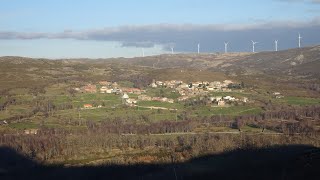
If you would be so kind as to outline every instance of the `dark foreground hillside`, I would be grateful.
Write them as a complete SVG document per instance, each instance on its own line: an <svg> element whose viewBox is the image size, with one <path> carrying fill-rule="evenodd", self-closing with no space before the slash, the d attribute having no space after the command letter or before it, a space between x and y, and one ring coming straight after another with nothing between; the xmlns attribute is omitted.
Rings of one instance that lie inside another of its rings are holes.
<svg viewBox="0 0 320 180"><path fill-rule="evenodd" d="M320 149L309 146L277 146L268 148L258 149L238 150L215 155L210 155L194 159L184 163L174 164L145 164L125 166L118 166L110 165L90 167L78 167L48 166L42 165L31 160L23 156L11 149L4 147L0 148L0 179L4 180L9 179L45 179L47 180L52 179L56 180L67 179L76 179L78 180L85 179L157 179L173 180L178 179L180 180L195 179L279 179L283 180L288 179L320 179L320 175L319 171L320 165Z"/></svg>

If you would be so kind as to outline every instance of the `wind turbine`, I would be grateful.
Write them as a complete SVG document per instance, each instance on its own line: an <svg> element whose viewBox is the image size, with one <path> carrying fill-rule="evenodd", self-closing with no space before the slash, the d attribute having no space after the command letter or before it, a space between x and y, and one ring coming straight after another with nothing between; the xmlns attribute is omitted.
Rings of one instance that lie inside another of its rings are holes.
<svg viewBox="0 0 320 180"><path fill-rule="evenodd" d="M251 51L255 52L255 44L259 43L257 42L253 42L255 41L251 40L252 42L252 46L253 50Z"/></svg>
<svg viewBox="0 0 320 180"><path fill-rule="evenodd" d="M171 47L171 54L174 54L174 47Z"/></svg>
<svg viewBox="0 0 320 180"><path fill-rule="evenodd" d="M225 53L229 52L228 51L228 46L229 42L224 42L225 48Z"/></svg>
<svg viewBox="0 0 320 180"><path fill-rule="evenodd" d="M299 38L298 36L299 40L299 48L301 48L301 40L302 38L300 32L299 34Z"/></svg>
<svg viewBox="0 0 320 180"><path fill-rule="evenodd" d="M200 54L200 43L198 43L198 54Z"/></svg>
<svg viewBox="0 0 320 180"><path fill-rule="evenodd" d="M278 51L278 40L273 41L275 42L275 51Z"/></svg>
<svg viewBox="0 0 320 180"><path fill-rule="evenodd" d="M142 57L145 57L144 47L143 49L142 47Z"/></svg>

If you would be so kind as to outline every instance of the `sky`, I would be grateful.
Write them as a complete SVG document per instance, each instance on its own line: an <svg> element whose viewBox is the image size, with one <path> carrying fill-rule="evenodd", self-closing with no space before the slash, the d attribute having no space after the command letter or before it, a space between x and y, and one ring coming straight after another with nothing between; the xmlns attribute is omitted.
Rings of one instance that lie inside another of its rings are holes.
<svg viewBox="0 0 320 180"><path fill-rule="evenodd" d="M224 42L229 42L228 52L252 51L251 40L259 42L256 46L256 51L270 51L274 49L274 40L279 40L279 50L298 47L298 34L301 33L303 46L308 46L320 44L319 32L320 28L320 0L232 0L163 0L159 1L143 0L115 0L111 1L99 0L0 0L0 56L19 56L53 58L80 58L136 57L142 55L143 50L147 56L171 52L172 47L176 53L185 52L189 53L196 52L199 43L201 52L224 52Z"/></svg>

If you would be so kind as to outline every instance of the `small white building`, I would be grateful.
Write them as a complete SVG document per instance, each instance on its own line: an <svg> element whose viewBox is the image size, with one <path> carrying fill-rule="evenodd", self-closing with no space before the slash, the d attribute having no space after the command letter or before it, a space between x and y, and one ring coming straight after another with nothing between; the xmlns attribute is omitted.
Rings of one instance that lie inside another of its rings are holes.
<svg viewBox="0 0 320 180"><path fill-rule="evenodd" d="M106 92L107 94L111 94L113 89L107 89Z"/></svg>
<svg viewBox="0 0 320 180"><path fill-rule="evenodd" d="M210 86L208 86L207 89L209 91L214 91L215 90L214 87Z"/></svg>
<svg viewBox="0 0 320 180"><path fill-rule="evenodd" d="M104 93L111 94L113 89L109 89L108 87L104 86L103 85L100 89L100 93Z"/></svg>
<svg viewBox="0 0 320 180"><path fill-rule="evenodd" d="M218 106L225 106L225 101L221 100L219 101L218 102Z"/></svg>
<svg viewBox="0 0 320 180"><path fill-rule="evenodd" d="M160 81L156 81L156 84L160 86L163 86L164 84L164 82Z"/></svg>
<svg viewBox="0 0 320 180"><path fill-rule="evenodd" d="M129 99L129 97L127 93L124 93L122 97L122 99Z"/></svg>
<svg viewBox="0 0 320 180"><path fill-rule="evenodd" d="M137 104L137 100L130 98L128 99L126 99L126 103L131 104Z"/></svg>
<svg viewBox="0 0 320 180"><path fill-rule="evenodd" d="M221 101L222 99L222 97L221 96L218 96L214 97L210 97L210 100L213 101Z"/></svg>
<svg viewBox="0 0 320 180"><path fill-rule="evenodd" d="M172 99L168 99L167 102L170 103L174 103L174 100Z"/></svg>
<svg viewBox="0 0 320 180"><path fill-rule="evenodd" d="M189 85L185 83L183 83L179 86L182 88L189 88Z"/></svg>
<svg viewBox="0 0 320 180"><path fill-rule="evenodd" d="M273 95L277 96L282 94L279 92L275 92L274 91Z"/></svg>
<svg viewBox="0 0 320 180"><path fill-rule="evenodd" d="M156 83L152 83L150 86L153 88L157 88L158 87Z"/></svg>
<svg viewBox="0 0 320 180"><path fill-rule="evenodd" d="M102 86L100 89L100 93L106 93L106 92L108 88L106 86Z"/></svg>
<svg viewBox="0 0 320 180"><path fill-rule="evenodd" d="M236 99L235 98L230 96L225 96L227 97L223 97L224 100L235 101Z"/></svg>

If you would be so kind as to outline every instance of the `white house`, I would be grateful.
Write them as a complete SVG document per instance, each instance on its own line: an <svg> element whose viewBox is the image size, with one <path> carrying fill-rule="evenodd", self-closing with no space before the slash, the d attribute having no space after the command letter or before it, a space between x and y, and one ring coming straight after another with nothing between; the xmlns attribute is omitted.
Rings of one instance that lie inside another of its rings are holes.
<svg viewBox="0 0 320 180"><path fill-rule="evenodd" d="M137 100L130 98L128 99L126 99L126 103L131 104L137 104Z"/></svg>
<svg viewBox="0 0 320 180"><path fill-rule="evenodd" d="M210 97L210 100L213 101L221 101L222 99L222 97L220 96L216 96L218 97Z"/></svg>
<svg viewBox="0 0 320 180"><path fill-rule="evenodd" d="M122 99L129 99L129 97L127 93L124 93L122 97Z"/></svg>
<svg viewBox="0 0 320 180"><path fill-rule="evenodd" d="M156 83L152 83L151 86L153 88L157 88L157 84Z"/></svg>
<svg viewBox="0 0 320 180"><path fill-rule="evenodd" d="M224 100L235 101L236 99L235 98L230 96L225 96L227 97L223 97Z"/></svg>
<svg viewBox="0 0 320 180"><path fill-rule="evenodd" d="M107 93L105 92L109 89L105 86L102 86L100 89L100 93Z"/></svg>
<svg viewBox="0 0 320 180"><path fill-rule="evenodd" d="M221 100L219 101L218 102L218 106L225 106L225 101Z"/></svg>
<svg viewBox="0 0 320 180"><path fill-rule="evenodd" d="M111 94L113 89L107 89L106 92L107 94Z"/></svg>

